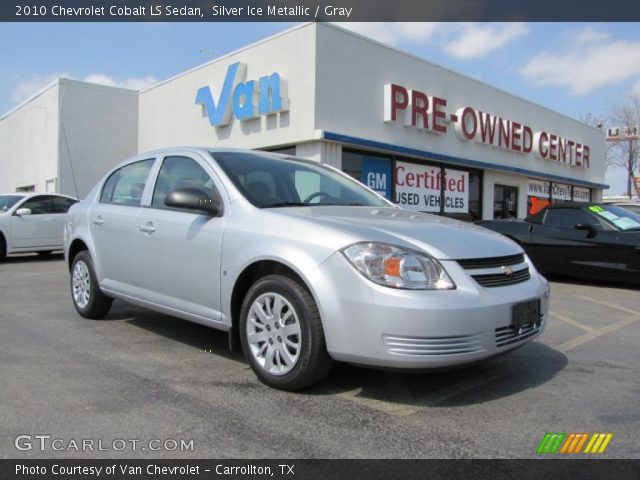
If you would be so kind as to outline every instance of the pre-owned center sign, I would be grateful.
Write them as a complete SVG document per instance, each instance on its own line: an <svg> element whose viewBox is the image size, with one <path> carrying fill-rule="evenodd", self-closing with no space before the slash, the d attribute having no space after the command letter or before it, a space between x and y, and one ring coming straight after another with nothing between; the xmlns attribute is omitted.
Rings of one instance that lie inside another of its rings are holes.
<svg viewBox="0 0 640 480"><path fill-rule="evenodd" d="M534 131L532 127L522 122L505 118L467 106L458 108L455 113L447 113L447 100L436 96L430 96L423 92L409 89L396 84L387 84L384 88L384 122L402 121L405 126L438 134L447 134L450 124L454 125L455 132L461 140L476 142L522 154L528 154L532 152L539 158L581 168L589 168L590 147L576 140L564 137L557 133L544 130Z"/></svg>

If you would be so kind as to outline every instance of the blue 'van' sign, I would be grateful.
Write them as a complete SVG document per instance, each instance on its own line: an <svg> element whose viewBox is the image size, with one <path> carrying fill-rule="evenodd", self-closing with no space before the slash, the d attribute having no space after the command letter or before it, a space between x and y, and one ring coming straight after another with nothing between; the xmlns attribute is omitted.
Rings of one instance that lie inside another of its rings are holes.
<svg viewBox="0 0 640 480"><path fill-rule="evenodd" d="M241 121L257 118L263 115L269 115L281 112L288 111L287 85L285 80L277 73L262 77L258 80L245 81L246 75L246 63L236 62L228 67L225 79L218 100L214 102L210 87L206 86L199 88L195 100L195 105L202 105L211 125L217 127L229 124L232 114Z"/></svg>

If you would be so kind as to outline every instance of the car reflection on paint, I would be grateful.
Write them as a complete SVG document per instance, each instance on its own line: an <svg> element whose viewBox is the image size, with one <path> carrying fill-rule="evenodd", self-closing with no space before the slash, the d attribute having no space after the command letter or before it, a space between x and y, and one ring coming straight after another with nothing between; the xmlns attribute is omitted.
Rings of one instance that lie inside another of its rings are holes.
<svg viewBox="0 0 640 480"><path fill-rule="evenodd" d="M504 220L480 221L476 223L513 239L523 247L541 273L566 276L588 280L622 282L640 285L640 216L622 207L608 204L574 203L561 203L549 206L524 220Z"/></svg>

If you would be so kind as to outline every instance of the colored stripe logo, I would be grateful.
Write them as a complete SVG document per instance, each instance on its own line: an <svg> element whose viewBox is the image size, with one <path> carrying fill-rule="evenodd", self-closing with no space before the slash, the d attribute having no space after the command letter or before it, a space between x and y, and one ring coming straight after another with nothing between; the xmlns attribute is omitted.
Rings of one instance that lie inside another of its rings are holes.
<svg viewBox="0 0 640 480"><path fill-rule="evenodd" d="M590 454L603 454L613 436L613 433L595 433L591 434L586 432L574 433L553 432L546 433L538 446L537 451L538 454L577 454L581 453Z"/></svg>

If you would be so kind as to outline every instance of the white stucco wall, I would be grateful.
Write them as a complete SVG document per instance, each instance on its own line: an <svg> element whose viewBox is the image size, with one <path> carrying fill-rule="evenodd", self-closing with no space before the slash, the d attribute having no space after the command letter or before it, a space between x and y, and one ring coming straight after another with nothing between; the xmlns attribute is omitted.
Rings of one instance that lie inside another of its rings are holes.
<svg viewBox="0 0 640 480"><path fill-rule="evenodd" d="M72 80L62 79L60 85L61 110L60 115L60 143L56 146L59 150L59 192L76 196L74 174L80 198L84 197L99 179L114 165L137 153L138 121L138 91L99 85Z"/></svg>
<svg viewBox="0 0 640 480"><path fill-rule="evenodd" d="M187 145L245 148L256 148L294 144L314 138L315 133L313 129L315 76L315 30L310 24L289 31L225 56L173 78L141 93L139 107L139 152L168 146ZM199 87L209 86L214 100L217 104L229 65L239 61L247 65L246 80L257 80L262 77L276 72L288 82L289 112L261 117L241 122L234 118L228 126L216 127L211 126L201 106L194 103Z"/></svg>
<svg viewBox="0 0 640 480"><path fill-rule="evenodd" d="M37 192L45 192L46 180L57 178L58 134L58 83L52 83L25 103L17 107L0 119L0 193L8 193L15 192L18 187L34 185Z"/></svg>

